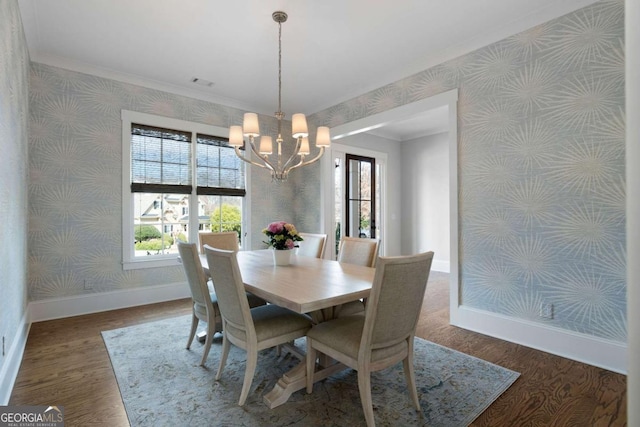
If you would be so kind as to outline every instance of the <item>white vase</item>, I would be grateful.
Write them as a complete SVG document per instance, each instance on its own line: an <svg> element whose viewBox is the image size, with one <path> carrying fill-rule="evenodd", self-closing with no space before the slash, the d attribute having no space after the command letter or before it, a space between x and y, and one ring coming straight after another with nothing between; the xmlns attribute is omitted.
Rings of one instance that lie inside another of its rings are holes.
<svg viewBox="0 0 640 427"><path fill-rule="evenodd" d="M290 259L291 253L292 251L287 249L283 250L278 250L274 249L273 251L274 263L277 266L285 266L290 264Z"/></svg>

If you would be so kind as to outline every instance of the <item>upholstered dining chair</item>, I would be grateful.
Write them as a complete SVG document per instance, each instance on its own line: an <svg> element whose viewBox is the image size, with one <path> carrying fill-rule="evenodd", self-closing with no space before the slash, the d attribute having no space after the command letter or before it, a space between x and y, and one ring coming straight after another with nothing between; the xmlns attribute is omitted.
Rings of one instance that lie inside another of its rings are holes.
<svg viewBox="0 0 640 427"><path fill-rule="evenodd" d="M366 307L365 316L355 315L338 318L314 325L307 333L306 378L307 393L312 393L317 350L353 369L357 370L359 391L367 425L375 426L371 389L371 372L384 369L402 361L407 385L416 409L420 410L413 366L413 346L416 327L421 308L433 258L433 252L426 252L417 255L379 258L370 295Z"/></svg>
<svg viewBox="0 0 640 427"><path fill-rule="evenodd" d="M340 240L337 260L341 262L366 266L371 267L375 267L375 265L379 249L379 239L361 238L355 237L343 236Z"/></svg>
<svg viewBox="0 0 640 427"><path fill-rule="evenodd" d="M237 232L233 231L229 232L199 232L200 253L204 254L204 245L208 245L214 248L236 252L239 251L239 241ZM250 307L254 307L267 304L266 301L250 293L247 293Z"/></svg>
<svg viewBox="0 0 640 427"><path fill-rule="evenodd" d="M212 247L225 250L238 251L239 247L238 233L234 231L229 232L199 232L200 253L204 253L203 246L207 244Z"/></svg>
<svg viewBox="0 0 640 427"><path fill-rule="evenodd" d="M189 349L194 338L200 319L207 324L207 330L203 355L201 361L200 366L204 365L208 356L213 338L216 332L222 332L222 319L219 310L217 298L215 292L210 292L207 282L207 278L202 267L195 243L177 242L181 262L187 277L193 303L191 328L186 348Z"/></svg>
<svg viewBox="0 0 640 427"><path fill-rule="evenodd" d="M344 236L340 240L337 260L342 263L355 264L370 267L375 267L376 260L378 256L380 239L361 238ZM366 300L362 301L355 301L343 304L337 309L336 316L343 316L360 313L364 313Z"/></svg>
<svg viewBox="0 0 640 427"><path fill-rule="evenodd" d="M300 232L299 234L304 240L298 243L298 248L296 253L297 255L320 258L323 258L326 242L327 234L320 234L308 233Z"/></svg>
<svg viewBox="0 0 640 427"><path fill-rule="evenodd" d="M220 379L232 344L246 351L247 357L244 379L239 401L240 406L244 405L250 389L257 364L258 352L264 349L278 346L304 336L311 326L311 321L309 317L292 311L274 304L251 308L249 306L237 260L237 252L220 250L205 245L204 248L219 303L223 327L223 347L218 370L216 376L216 380Z"/></svg>

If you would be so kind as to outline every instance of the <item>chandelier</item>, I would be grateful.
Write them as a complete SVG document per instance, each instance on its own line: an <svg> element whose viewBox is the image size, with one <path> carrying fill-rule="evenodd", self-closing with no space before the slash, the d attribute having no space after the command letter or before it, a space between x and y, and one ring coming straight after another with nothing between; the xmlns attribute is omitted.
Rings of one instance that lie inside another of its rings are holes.
<svg viewBox="0 0 640 427"><path fill-rule="evenodd" d="M330 133L328 127L321 126L317 128L316 145L319 149L319 153L313 158L307 159L310 154L310 149L308 137L308 129L305 115L300 113L292 114L292 136L295 140L295 146L292 153L287 159L283 158L282 149L283 138L282 133L282 121L285 116L281 107L282 80L281 75L282 66L281 27L288 17L286 13L278 10L272 14L273 20L278 23L278 111L274 114L278 121L278 134L276 139L277 149L274 155L272 136L260 136L259 126L257 113L244 113L243 126L230 126L229 133L229 145L234 147L236 155L244 161L253 165L270 170L272 180L279 182L286 180L291 170L314 163L323 155L325 148L330 146ZM248 144L251 150L257 157L256 161L249 159L241 153L240 148L245 144L244 137L248 137ZM259 146L256 145L256 139L259 135L260 137Z"/></svg>

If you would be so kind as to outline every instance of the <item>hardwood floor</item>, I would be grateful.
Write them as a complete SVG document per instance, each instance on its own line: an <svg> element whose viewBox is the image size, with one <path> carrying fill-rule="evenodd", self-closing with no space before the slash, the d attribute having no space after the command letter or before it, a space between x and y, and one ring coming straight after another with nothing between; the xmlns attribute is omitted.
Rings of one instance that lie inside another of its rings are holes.
<svg viewBox="0 0 640 427"><path fill-rule="evenodd" d="M418 336L521 373L521 377L471 425L475 426L626 426L627 409L625 376L448 325L448 275L432 271L418 328ZM66 426L128 426L128 420L100 331L186 314L190 313L190 299L32 324L23 360L9 405L64 405Z"/></svg>

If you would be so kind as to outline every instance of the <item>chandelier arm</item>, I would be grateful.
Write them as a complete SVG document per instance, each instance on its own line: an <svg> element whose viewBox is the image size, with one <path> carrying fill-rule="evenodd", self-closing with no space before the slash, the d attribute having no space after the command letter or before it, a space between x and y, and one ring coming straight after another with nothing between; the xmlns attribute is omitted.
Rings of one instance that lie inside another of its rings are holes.
<svg viewBox="0 0 640 427"><path fill-rule="evenodd" d="M306 161L305 162L302 158L299 163L291 167L290 170L292 170L299 167L309 165L316 162L317 161L321 158L324 152L325 148L326 147L320 147L320 151L317 156L310 160Z"/></svg>
<svg viewBox="0 0 640 427"><path fill-rule="evenodd" d="M242 160L252 165L264 168L268 168L267 167L265 164L261 164L254 161L248 159L244 157L240 151L239 147L235 147L235 152L237 157L238 157Z"/></svg>
<svg viewBox="0 0 640 427"><path fill-rule="evenodd" d="M267 155L262 156L255 146L253 137L250 137L250 145L253 153L255 153L257 157L261 159L262 160L264 164L260 165L260 166L268 169L272 171L276 171L277 170L269 160Z"/></svg>
<svg viewBox="0 0 640 427"><path fill-rule="evenodd" d="M297 156L300 149L301 143L301 138L296 138L296 145L292 154L288 159L284 165L283 167L283 171L287 169L289 165L290 164L294 161L296 156ZM294 168L293 166L292 169Z"/></svg>

